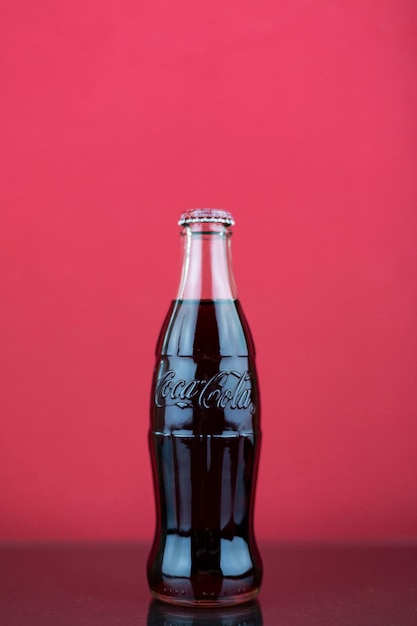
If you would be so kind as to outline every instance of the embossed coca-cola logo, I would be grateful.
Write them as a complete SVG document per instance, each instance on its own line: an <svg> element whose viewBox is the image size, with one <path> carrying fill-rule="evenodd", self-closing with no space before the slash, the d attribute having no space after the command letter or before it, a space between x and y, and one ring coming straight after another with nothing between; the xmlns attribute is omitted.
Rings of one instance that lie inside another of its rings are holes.
<svg viewBox="0 0 417 626"><path fill-rule="evenodd" d="M250 408L251 412L255 411L251 395L252 386L250 372L241 373L230 370L218 372L208 380L186 380L178 376L175 371L170 369L159 379L155 391L155 402L158 407L171 406L175 405L181 408L186 408L198 406L204 409L216 408L221 409L228 407L232 409L246 409Z"/></svg>

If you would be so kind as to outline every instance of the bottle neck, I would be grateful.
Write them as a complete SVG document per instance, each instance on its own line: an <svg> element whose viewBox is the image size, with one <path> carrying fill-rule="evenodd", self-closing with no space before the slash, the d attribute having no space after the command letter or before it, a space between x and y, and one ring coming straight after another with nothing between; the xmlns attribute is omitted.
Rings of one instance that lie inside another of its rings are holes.
<svg viewBox="0 0 417 626"><path fill-rule="evenodd" d="M177 298L181 300L200 300L237 299L237 291L233 275L231 253L231 228L219 223L205 223L204 222L185 225L181 235L183 239L184 251L181 281Z"/></svg>

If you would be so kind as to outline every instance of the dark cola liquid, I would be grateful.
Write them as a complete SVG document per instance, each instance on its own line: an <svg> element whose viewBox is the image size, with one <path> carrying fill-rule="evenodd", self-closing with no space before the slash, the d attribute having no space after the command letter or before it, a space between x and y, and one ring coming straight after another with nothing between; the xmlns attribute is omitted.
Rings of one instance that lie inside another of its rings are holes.
<svg viewBox="0 0 417 626"><path fill-rule="evenodd" d="M157 526L155 539L148 563L148 578L151 590L156 597L169 602L207 605L216 604L233 604L246 601L255 596L260 586L262 571L260 559L253 535L253 504L259 452L259 400L252 339L238 301L178 301L173 303L162 329L157 348L157 361L152 392L152 423L150 441L157 509Z"/></svg>

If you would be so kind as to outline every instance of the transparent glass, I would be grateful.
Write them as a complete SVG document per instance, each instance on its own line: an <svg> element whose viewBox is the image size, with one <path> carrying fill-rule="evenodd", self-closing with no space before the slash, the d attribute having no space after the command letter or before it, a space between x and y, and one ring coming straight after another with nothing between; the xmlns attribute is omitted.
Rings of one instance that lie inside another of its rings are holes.
<svg viewBox="0 0 417 626"><path fill-rule="evenodd" d="M177 299L181 300L222 299L237 299L237 291L232 269L231 246L231 227L218 223L199 222L186 225L181 233L184 243L184 254L182 274Z"/></svg>

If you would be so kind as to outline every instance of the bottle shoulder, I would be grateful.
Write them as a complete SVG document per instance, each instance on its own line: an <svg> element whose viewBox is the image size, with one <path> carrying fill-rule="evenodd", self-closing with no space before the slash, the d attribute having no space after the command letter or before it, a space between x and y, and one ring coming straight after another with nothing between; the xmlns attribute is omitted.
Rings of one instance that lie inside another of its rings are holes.
<svg viewBox="0 0 417 626"><path fill-rule="evenodd" d="M212 358L230 356L247 356L251 360L255 358L255 350L251 333L245 316L239 301L231 299L223 300L193 300L174 300L168 311L157 342L156 351L156 356L186 356L196 358Z"/></svg>

